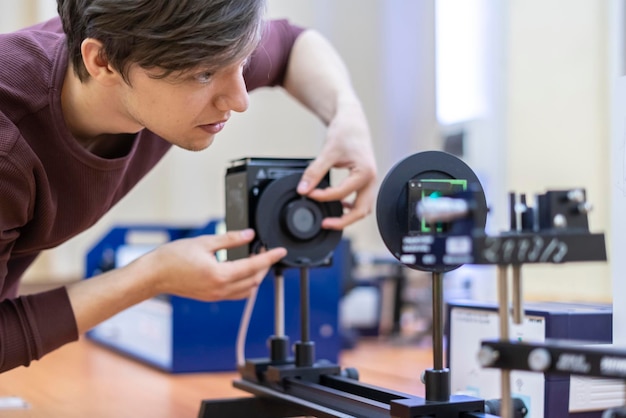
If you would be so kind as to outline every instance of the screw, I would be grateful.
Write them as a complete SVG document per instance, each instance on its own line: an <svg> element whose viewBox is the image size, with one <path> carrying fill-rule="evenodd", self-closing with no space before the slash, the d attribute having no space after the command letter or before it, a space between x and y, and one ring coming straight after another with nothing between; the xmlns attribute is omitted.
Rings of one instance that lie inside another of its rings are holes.
<svg viewBox="0 0 626 418"><path fill-rule="evenodd" d="M534 371L543 371L549 368L552 361L550 353L546 349L542 348L535 348L529 353L528 360L528 364L530 369Z"/></svg>
<svg viewBox="0 0 626 418"><path fill-rule="evenodd" d="M585 194L583 190L581 189L572 189L574 190L570 190L567 194L567 199L573 202L582 203L584 202L585 198Z"/></svg>
<svg viewBox="0 0 626 418"><path fill-rule="evenodd" d="M577 207L578 211L582 214L586 214L590 213L593 209L593 205L591 203L587 202L581 202Z"/></svg>
<svg viewBox="0 0 626 418"><path fill-rule="evenodd" d="M556 214L553 219L553 226L556 228L566 228L567 226L567 218L562 214Z"/></svg>
<svg viewBox="0 0 626 418"><path fill-rule="evenodd" d="M494 364L499 357L499 353L490 347L485 346L480 349L477 357L479 364L483 367L488 367Z"/></svg>

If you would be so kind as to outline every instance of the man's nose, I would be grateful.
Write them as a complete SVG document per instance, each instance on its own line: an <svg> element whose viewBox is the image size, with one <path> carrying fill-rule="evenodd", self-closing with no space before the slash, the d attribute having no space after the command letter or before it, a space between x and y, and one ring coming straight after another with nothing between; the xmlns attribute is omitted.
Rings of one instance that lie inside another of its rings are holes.
<svg viewBox="0 0 626 418"><path fill-rule="evenodd" d="M242 112L246 111L249 105L249 98L243 75L239 73L228 78L217 96L215 100L216 101L215 106L220 110L226 112L231 111Z"/></svg>

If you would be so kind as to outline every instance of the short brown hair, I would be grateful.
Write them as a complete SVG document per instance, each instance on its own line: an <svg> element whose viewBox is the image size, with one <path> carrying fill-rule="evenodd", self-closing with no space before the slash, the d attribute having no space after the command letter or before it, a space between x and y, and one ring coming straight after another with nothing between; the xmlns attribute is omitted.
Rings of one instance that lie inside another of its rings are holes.
<svg viewBox="0 0 626 418"><path fill-rule="evenodd" d="M162 70L158 77L166 77L172 73L200 67L210 70L225 66L244 58L252 52L259 40L266 0L57 0L58 11L61 18L74 71L82 82L87 80L89 75L84 65L81 50L82 41L87 38L98 39L103 45L102 56L128 81L128 72L130 64L137 64L142 68Z"/></svg>

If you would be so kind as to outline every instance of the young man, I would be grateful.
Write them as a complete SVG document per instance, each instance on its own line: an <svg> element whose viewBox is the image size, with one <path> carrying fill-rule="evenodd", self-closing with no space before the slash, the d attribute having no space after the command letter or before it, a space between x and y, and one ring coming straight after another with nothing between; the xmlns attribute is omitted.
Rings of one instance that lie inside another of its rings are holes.
<svg viewBox="0 0 626 418"><path fill-rule="evenodd" d="M328 124L327 140L321 152L303 175L298 191L320 201L344 199L356 191L356 197L342 217L324 219L323 227L339 229L369 214L373 202L375 167L366 120L342 63L328 43L314 31L298 29L285 21L263 22L264 0L58 0L59 18L12 34L0 35L0 257L0 372L38 359L125 308L163 292L207 301L244 298L259 284L271 265L285 256L285 249L275 248L239 261L218 263L213 256L216 250L242 245L253 239L254 231L241 231L170 242L123 268L46 293L16 297L20 277L41 251L58 245L91 226L151 170L172 145L191 150L205 150L227 122L232 112L244 112L248 106L247 91L261 86L280 85ZM347 168L351 172L342 184L323 190L313 188L331 167Z"/></svg>

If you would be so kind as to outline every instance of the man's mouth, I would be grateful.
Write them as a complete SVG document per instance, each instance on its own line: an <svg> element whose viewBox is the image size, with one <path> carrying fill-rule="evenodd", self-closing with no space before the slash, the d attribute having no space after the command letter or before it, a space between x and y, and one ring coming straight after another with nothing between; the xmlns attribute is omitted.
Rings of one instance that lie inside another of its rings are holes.
<svg viewBox="0 0 626 418"><path fill-rule="evenodd" d="M216 134L220 132L225 127L226 121L221 121L212 124L200 125L200 128L207 132L212 134Z"/></svg>

